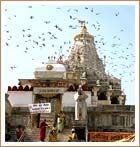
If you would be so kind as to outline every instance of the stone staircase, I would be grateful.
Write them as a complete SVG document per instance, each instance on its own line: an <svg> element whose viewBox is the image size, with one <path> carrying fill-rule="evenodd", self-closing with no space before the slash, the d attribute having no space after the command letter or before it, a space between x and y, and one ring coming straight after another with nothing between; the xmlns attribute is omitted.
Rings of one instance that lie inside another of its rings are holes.
<svg viewBox="0 0 140 147"><path fill-rule="evenodd" d="M39 136L40 132L39 133L39 128L31 128L33 129L28 128L24 130L24 136L25 134L24 142L37 142L41 141L39 140ZM68 136L71 132L71 129L67 128L66 128L62 131L64 132L58 133L57 138L57 142L67 142L68 140ZM10 135L12 136L10 140L7 142L16 142L16 137L15 128L13 128L15 127L11 128ZM48 142L49 138L49 135L50 129L48 126L46 129L46 137L45 142Z"/></svg>
<svg viewBox="0 0 140 147"><path fill-rule="evenodd" d="M25 134L25 142L39 142L40 140L39 141L40 132L39 128L33 128L31 129L26 129ZM46 137L45 141L47 142L49 138L49 134L48 136L50 130L47 126L46 131Z"/></svg>
<svg viewBox="0 0 140 147"><path fill-rule="evenodd" d="M58 133L57 138L57 142L67 142L69 138L68 137L71 133L71 129L69 128L64 128L64 130L60 133Z"/></svg>
<svg viewBox="0 0 140 147"><path fill-rule="evenodd" d="M11 139L6 142L15 142L16 140L16 130L15 132L16 128L14 127L10 127L10 132L9 133L11 137L9 138Z"/></svg>
<svg viewBox="0 0 140 147"><path fill-rule="evenodd" d="M26 128L24 131L23 129L25 137L24 140L24 142L37 142L41 141L39 139L40 133L39 128ZM57 137L57 141L60 142L64 142L68 141L68 136L71 132L71 129L66 128L62 131L64 132L58 133ZM15 129L16 129L15 127L11 127L10 131L11 139L6 142L16 142L16 134ZM46 137L45 141L48 142L49 138L49 135L50 129L48 126L46 129Z"/></svg>
<svg viewBox="0 0 140 147"><path fill-rule="evenodd" d="M47 124L50 126L52 126L55 121L55 113L42 113L40 117L40 120L42 120L46 119Z"/></svg>
<svg viewBox="0 0 140 147"><path fill-rule="evenodd" d="M39 142L39 128L35 128L31 130L31 129L26 130L25 135L26 135L25 140L25 142ZM70 135L71 131L71 129L67 128L66 128L62 131L64 132L58 133L57 138L57 142L67 142L68 140L68 135ZM48 142L49 138L49 134L50 130L47 126L46 131L46 137L45 142Z"/></svg>

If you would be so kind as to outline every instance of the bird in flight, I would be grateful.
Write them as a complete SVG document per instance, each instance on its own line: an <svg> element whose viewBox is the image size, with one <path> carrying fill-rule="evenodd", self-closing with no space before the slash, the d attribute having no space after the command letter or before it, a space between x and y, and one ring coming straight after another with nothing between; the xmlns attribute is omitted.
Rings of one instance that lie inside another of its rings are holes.
<svg viewBox="0 0 140 147"><path fill-rule="evenodd" d="M31 16L30 15L30 19L33 19L35 17Z"/></svg>
<svg viewBox="0 0 140 147"><path fill-rule="evenodd" d="M119 14L119 12L117 12L116 11L115 16L118 16Z"/></svg>
<svg viewBox="0 0 140 147"><path fill-rule="evenodd" d="M49 24L51 22L49 21L44 21L45 24Z"/></svg>
<svg viewBox="0 0 140 147"><path fill-rule="evenodd" d="M28 6L28 8L32 8L32 6Z"/></svg>
<svg viewBox="0 0 140 147"><path fill-rule="evenodd" d="M18 67L14 66L16 65L10 67L12 70Z"/></svg>

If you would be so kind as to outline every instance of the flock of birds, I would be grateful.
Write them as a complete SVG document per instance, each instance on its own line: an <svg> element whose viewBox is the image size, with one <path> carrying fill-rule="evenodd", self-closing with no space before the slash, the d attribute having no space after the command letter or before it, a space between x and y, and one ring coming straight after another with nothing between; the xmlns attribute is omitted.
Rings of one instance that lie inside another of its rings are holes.
<svg viewBox="0 0 140 147"><path fill-rule="evenodd" d="M104 57L105 54L106 56L106 66L109 65L112 69L111 73L119 73L118 77L122 79L125 78L126 73L127 75L128 73L130 78L133 82L134 78L134 67L135 61L134 50L134 45L132 42L128 42L130 43L124 45L121 41L121 33L125 33L125 29L121 27L118 33L119 34L114 34L114 36L112 36L112 42L108 42L107 40L107 36L102 36L101 32L102 26L99 21L95 21L94 24L91 24L90 21L86 21L85 24L91 27L96 33L93 34L95 39L94 42L96 46L97 52L99 55L99 57ZM59 44L55 44L55 41L60 39L58 34L64 33L62 32L67 30L64 26L63 28L64 22L62 23L63 25L58 24L54 24L51 20L44 20L40 23L47 25L45 27L52 26L53 30L53 31L44 30L44 32L41 32L34 36L32 28L24 28L19 32L23 43L23 45L17 42L15 42L15 47L20 49L24 44L24 48L23 52L24 54L28 54L31 50L34 52L36 51L31 49L33 49L39 48L41 52L43 48L47 50L48 44L54 52L55 56L59 56L60 54L65 57L69 55L72 47L73 47L74 43L72 43L73 35L69 40L65 40L65 35L63 39L64 39L63 43ZM75 30L80 28L80 24L78 25L77 26L79 20L78 13L80 13L80 9L74 9L70 8L64 11L67 11L62 13L66 13L68 17L68 21L70 21L70 23L68 27L67 25L67 29ZM6 24L5 27L6 39L5 44L6 48L10 48L10 44L13 43L13 39L14 37L10 34L12 30L7 30L9 24ZM93 9L95 8L84 7L84 10L91 14L92 12L98 19L98 16L102 16L102 12L97 12ZM29 20L30 21L35 20L36 16L32 15L28 16ZM17 66L19 65L11 65L9 69L14 70L19 67ZM117 12L114 12L114 17L119 17L120 13L120 12L115 11ZM56 7L56 11L63 11L61 7ZM6 19L12 22L13 18L9 17ZM118 65L116 61L118 61L119 60L123 61ZM17 14L13 14L13 17L15 18L19 15ZM32 61L37 60L33 57L30 57ZM28 6L28 9L33 9L33 6ZM9 9L5 9L5 14L8 10ZM129 81L129 79L128 78L125 82ZM42 5L43 8L46 5ZM131 54L129 50L133 50L131 52ZM88 32L91 34L93 33ZM44 61L41 62L44 63ZM109 48L107 47L110 46ZM55 49L57 48L58 50Z"/></svg>

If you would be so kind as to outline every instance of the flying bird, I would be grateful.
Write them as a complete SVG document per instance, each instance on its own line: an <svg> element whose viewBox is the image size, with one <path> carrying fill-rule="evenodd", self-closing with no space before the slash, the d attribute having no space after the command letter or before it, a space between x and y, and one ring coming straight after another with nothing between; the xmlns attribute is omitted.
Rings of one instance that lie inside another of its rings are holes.
<svg viewBox="0 0 140 147"><path fill-rule="evenodd" d="M28 6L28 8L32 8L32 6Z"/></svg>
<svg viewBox="0 0 140 147"><path fill-rule="evenodd" d="M30 15L30 19L33 19L35 17L31 16Z"/></svg>
<svg viewBox="0 0 140 147"><path fill-rule="evenodd" d="M44 21L45 24L49 24L51 22L49 21Z"/></svg>
<svg viewBox="0 0 140 147"><path fill-rule="evenodd" d="M119 12L117 12L116 11L115 16L118 16L119 14Z"/></svg>
<svg viewBox="0 0 140 147"><path fill-rule="evenodd" d="M93 12L94 11L93 8L89 11Z"/></svg>
<svg viewBox="0 0 140 147"><path fill-rule="evenodd" d="M102 13L95 13L96 15L100 15Z"/></svg>
<svg viewBox="0 0 140 147"><path fill-rule="evenodd" d="M55 8L58 9L62 9L59 7Z"/></svg>
<svg viewBox="0 0 140 147"><path fill-rule="evenodd" d="M67 12L70 12L71 9L68 9Z"/></svg>
<svg viewBox="0 0 140 147"><path fill-rule="evenodd" d="M9 45L6 41L6 46L10 46Z"/></svg>
<svg viewBox="0 0 140 147"><path fill-rule="evenodd" d="M17 68L15 65L10 67L13 71L14 68Z"/></svg>
<svg viewBox="0 0 140 147"><path fill-rule="evenodd" d="M74 11L78 12L78 9L74 9Z"/></svg>

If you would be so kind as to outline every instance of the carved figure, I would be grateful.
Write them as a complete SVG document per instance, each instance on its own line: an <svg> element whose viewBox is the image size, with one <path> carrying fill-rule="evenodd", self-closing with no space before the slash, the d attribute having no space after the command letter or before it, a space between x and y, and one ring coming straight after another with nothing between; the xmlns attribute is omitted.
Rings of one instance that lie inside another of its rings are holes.
<svg viewBox="0 0 140 147"><path fill-rule="evenodd" d="M78 91L77 89L77 93L74 95L75 105L75 120L86 120L87 116L87 109L86 98L88 97L83 91L81 86L80 84Z"/></svg>

